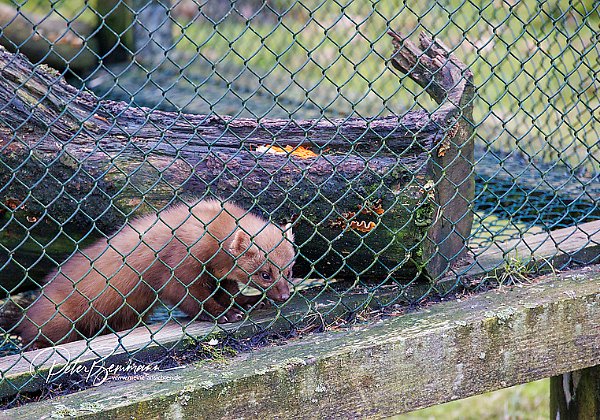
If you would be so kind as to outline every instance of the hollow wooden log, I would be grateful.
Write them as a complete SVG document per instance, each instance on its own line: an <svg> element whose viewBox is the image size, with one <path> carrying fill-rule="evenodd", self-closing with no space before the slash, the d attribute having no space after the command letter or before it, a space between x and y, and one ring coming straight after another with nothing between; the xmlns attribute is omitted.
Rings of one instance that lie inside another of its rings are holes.
<svg viewBox="0 0 600 420"><path fill-rule="evenodd" d="M298 276L344 277L408 281L424 273L436 279L463 253L472 222L469 203L473 196L471 101L473 94L470 72L431 39L421 37L421 50L394 34L396 50L392 63L418 82L428 86L428 91L441 105L437 112L414 111L404 115L370 119L310 120L242 119L156 111L98 99L92 94L67 85L51 68L33 66L22 56L0 51L0 192L3 229L0 238L3 254L0 269L17 281L3 286L8 293L23 285L24 272L37 281L48 268L46 258L54 266L75 248L75 241L86 241L115 230L134 214L157 210L183 196L216 196L239 203L271 217L277 223L293 222L301 256L295 268ZM416 57L427 72L414 65Z"/></svg>

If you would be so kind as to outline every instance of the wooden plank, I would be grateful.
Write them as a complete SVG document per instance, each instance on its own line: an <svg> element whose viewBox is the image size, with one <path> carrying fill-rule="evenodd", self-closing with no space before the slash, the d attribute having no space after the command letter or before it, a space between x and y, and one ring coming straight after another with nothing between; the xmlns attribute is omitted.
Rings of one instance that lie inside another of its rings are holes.
<svg viewBox="0 0 600 420"><path fill-rule="evenodd" d="M227 363L199 363L174 371L153 373L138 382L113 381L73 394L5 411L4 418L43 419L66 411L85 417L126 417L153 418L159 413L166 416L197 417L198 413L210 413L210 417L313 418L317 412L320 417L383 417L600 364L600 265L544 277L540 283L518 288L497 290L454 301L441 303L418 312L340 331L331 331L291 341L286 346L273 346L235 356Z"/></svg>
<svg viewBox="0 0 600 420"><path fill-rule="evenodd" d="M468 266L454 270L453 276L468 276L472 277L503 269L508 258L517 258L525 264L534 264L538 267L548 266L551 262L555 268L560 269L568 264L592 264L600 261L600 219L579 225L547 232L543 232L504 242L494 243L492 247L480 253L476 250L472 250L475 261Z"/></svg>
<svg viewBox="0 0 600 420"><path fill-rule="evenodd" d="M39 380L39 375L32 380L31 369L33 368L42 376L51 370L66 366L68 359L76 358L81 364L90 364L99 359L112 363L118 363L133 356L138 358L144 356L157 358L157 354L166 349L180 348L186 345L185 337L203 340L221 334L232 334L238 337L249 337L268 328L272 332L283 332L305 324L311 315L317 315L325 322L332 322L338 317L359 309L369 301L381 303L396 300L401 293L399 286L392 285L384 286L378 291L376 300L372 300L373 293L355 291L348 293L348 285L340 284L332 285L316 280L297 286L294 298L277 308L269 308L252 312L248 318L241 322L215 325L214 323L198 321L190 322L185 319L177 319L164 323L159 322L145 327L139 327L132 330L103 335L89 341L81 340L61 345L54 350L42 349L0 358L0 370L3 374L0 384L0 397L13 395L20 386L26 391L36 391L44 386L44 380ZM319 289L307 290L307 286L313 287L319 284ZM318 304L318 313L314 308ZM342 293L335 289L342 289Z"/></svg>

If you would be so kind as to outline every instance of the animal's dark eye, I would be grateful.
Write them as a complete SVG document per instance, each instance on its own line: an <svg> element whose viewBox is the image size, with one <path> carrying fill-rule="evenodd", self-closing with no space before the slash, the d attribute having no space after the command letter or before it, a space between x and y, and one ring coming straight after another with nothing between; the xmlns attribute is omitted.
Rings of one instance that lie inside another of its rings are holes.
<svg viewBox="0 0 600 420"><path fill-rule="evenodd" d="M265 272L261 272L261 278L266 281L270 281L271 279L271 275L269 273Z"/></svg>

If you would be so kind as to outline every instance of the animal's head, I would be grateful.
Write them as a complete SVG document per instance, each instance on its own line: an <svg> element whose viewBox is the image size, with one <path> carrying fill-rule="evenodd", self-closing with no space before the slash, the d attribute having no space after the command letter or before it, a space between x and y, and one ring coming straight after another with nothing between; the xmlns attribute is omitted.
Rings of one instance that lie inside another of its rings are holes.
<svg viewBox="0 0 600 420"><path fill-rule="evenodd" d="M230 246L229 251L235 259L235 264L228 278L247 284L262 291L266 291L266 295L273 300L282 302L290 298L290 282L292 275L292 268L296 257L293 243L294 239L290 224L280 228L273 224L267 224L252 235L240 227L235 232Z"/></svg>

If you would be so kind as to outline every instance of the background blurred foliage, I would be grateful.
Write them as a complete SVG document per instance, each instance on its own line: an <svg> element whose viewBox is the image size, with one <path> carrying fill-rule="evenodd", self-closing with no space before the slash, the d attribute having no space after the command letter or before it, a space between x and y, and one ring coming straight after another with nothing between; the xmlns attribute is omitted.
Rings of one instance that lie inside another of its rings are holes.
<svg viewBox="0 0 600 420"><path fill-rule="evenodd" d="M438 419L451 420L497 420L502 419L506 420L513 419L526 420L549 419L549 380L546 379L476 396L420 410L408 414L391 417L395 420L412 420L429 419L434 420Z"/></svg>

